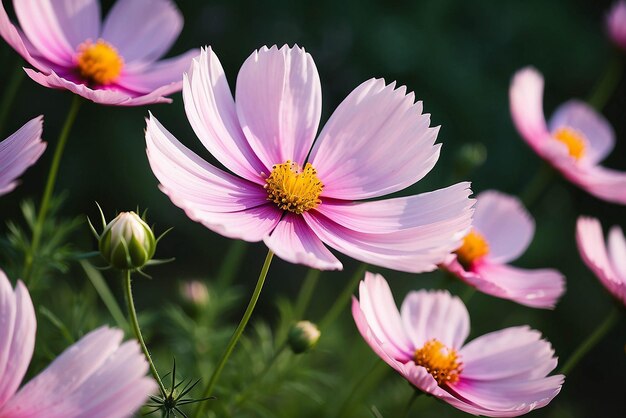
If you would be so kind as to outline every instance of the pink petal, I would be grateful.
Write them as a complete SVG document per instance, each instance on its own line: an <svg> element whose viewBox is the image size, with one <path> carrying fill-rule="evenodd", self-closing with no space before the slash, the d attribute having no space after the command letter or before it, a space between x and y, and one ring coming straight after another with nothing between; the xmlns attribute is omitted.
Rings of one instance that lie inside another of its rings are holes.
<svg viewBox="0 0 626 418"><path fill-rule="evenodd" d="M8 279L2 270L0 270L0 325L0 373L0 416L6 416L2 413L3 406L14 394L18 388L28 368L33 353L36 330L36 319L34 309L28 291L22 282L18 281L14 292Z"/></svg>
<svg viewBox="0 0 626 418"><path fill-rule="evenodd" d="M154 173L161 183L161 188L175 204L183 209L190 218L201 223L220 234L249 241L260 241L276 226L283 212L273 205L268 204L266 191L258 185L236 177L214 167L199 157L181 144L151 115L147 122L146 137L148 158Z"/></svg>
<svg viewBox="0 0 626 418"><path fill-rule="evenodd" d="M580 161L595 164L604 159L614 147L615 138L613 129L605 118L586 103L576 100L571 100L561 105L555 112L550 119L549 123L550 131L553 133L560 128L570 128L575 130L582 134L586 140L586 146L584 156Z"/></svg>
<svg viewBox="0 0 626 418"><path fill-rule="evenodd" d="M618 276L626 278L626 238L622 230L619 226L613 226L610 230L608 236L608 253L614 269Z"/></svg>
<svg viewBox="0 0 626 418"><path fill-rule="evenodd" d="M250 146L239 124L234 101L220 62L210 47L202 50L200 56L194 59L188 74L184 77L183 97L187 116L196 134L211 154L227 168L243 178L259 184L265 183L260 174L264 172L269 175L272 167L263 165Z"/></svg>
<svg viewBox="0 0 626 418"><path fill-rule="evenodd" d="M342 270L343 267L340 261L330 252L313 232L299 215L287 213L278 224L270 236L264 238L265 244L279 257L289 262L297 264L302 264L312 268L323 270Z"/></svg>
<svg viewBox="0 0 626 418"><path fill-rule="evenodd" d="M497 263L483 262L472 267L476 275L474 280L467 280L470 284L485 293L498 297L511 300L526 306L537 308L553 309L565 290L565 278L557 270L547 269L528 270Z"/></svg>
<svg viewBox="0 0 626 418"><path fill-rule="evenodd" d="M319 206L320 212L310 211L303 214L308 224L324 243L360 261L402 271L419 272L434 270L452 251L458 247L471 222L473 200L467 198L469 194L468 183L462 183L449 188L416 196L350 205L335 205L323 203ZM323 205L327 205L328 217L322 214L325 209Z"/></svg>
<svg viewBox="0 0 626 418"><path fill-rule="evenodd" d="M611 40L619 47L624 50L626 50L626 2L622 0L615 1L609 13L606 17L606 27Z"/></svg>
<svg viewBox="0 0 626 418"><path fill-rule="evenodd" d="M526 67L515 74L511 83L509 94L511 115L516 128L524 140L537 152L541 154L541 148L546 139L549 135L543 111L543 93L544 81L542 76L534 67Z"/></svg>
<svg viewBox="0 0 626 418"><path fill-rule="evenodd" d="M605 288L626 306L626 277L620 275L618 271L613 267L613 263L608 255L600 223L597 219L584 217L580 217L577 222L576 241L581 257L584 262L598 278Z"/></svg>
<svg viewBox="0 0 626 418"><path fill-rule="evenodd" d="M147 64L153 62L162 56L170 49L183 27L183 16L171 0L118 0L108 14L104 23L101 37L115 47L129 66Z"/></svg>
<svg viewBox="0 0 626 418"><path fill-rule="evenodd" d="M590 166L578 164L570 159L557 159L552 162L562 173L569 180L597 198L610 202L618 204L626 205L626 172L619 171L599 166Z"/></svg>
<svg viewBox="0 0 626 418"><path fill-rule="evenodd" d="M432 169L439 156L440 145L434 145L439 128L429 128L430 118L428 114L422 114L422 102L414 103L414 93L406 94L405 86L395 89L395 83L386 86L383 79L371 79L358 86L339 106L324 127L311 152L310 160L324 186L322 197L350 200L381 196L403 189L418 181Z"/></svg>
<svg viewBox="0 0 626 418"><path fill-rule="evenodd" d="M44 117L40 116L28 122L12 135L0 142L0 196L9 192L14 189L17 184L15 179L21 175L25 170L36 162L44 151L47 144L41 141L43 118Z"/></svg>
<svg viewBox="0 0 626 418"><path fill-rule="evenodd" d="M237 113L242 128L252 148L267 168L290 160L303 165L318 129L321 112L321 89L319 77L312 57L297 45L291 48L286 45L279 50L275 45L270 49L264 47L254 53L244 62L237 77L236 96Z"/></svg>
<svg viewBox="0 0 626 418"><path fill-rule="evenodd" d="M404 299L401 310L401 314L405 329L411 338L413 346L417 349L421 348L428 341L434 339L438 340L449 348L459 349L469 334L470 327L468 311L462 301L457 297L453 297L446 291L429 291L422 290L410 292Z"/></svg>
<svg viewBox="0 0 626 418"><path fill-rule="evenodd" d="M535 227L534 221L523 205L521 201L515 197L495 191L484 191L477 198L473 227L488 241L489 249L488 260L497 263L505 263L519 257L526 249L532 240Z"/></svg>

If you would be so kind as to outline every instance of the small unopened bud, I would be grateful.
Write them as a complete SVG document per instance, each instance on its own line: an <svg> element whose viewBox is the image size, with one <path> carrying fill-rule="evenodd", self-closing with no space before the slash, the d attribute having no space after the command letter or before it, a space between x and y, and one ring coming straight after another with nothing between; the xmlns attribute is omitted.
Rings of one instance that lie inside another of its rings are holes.
<svg viewBox="0 0 626 418"><path fill-rule="evenodd" d="M294 353L299 354L307 351L315 346L319 339L321 334L317 326L309 321L299 321L291 327L288 336L288 343Z"/></svg>
<svg viewBox="0 0 626 418"><path fill-rule="evenodd" d="M200 281L196 280L191 280L185 282L181 284L180 289L180 293L183 299L187 302L195 306L200 307L204 306L208 304L209 297L209 293L206 285Z"/></svg>
<svg viewBox="0 0 626 418"><path fill-rule="evenodd" d="M99 238L99 249L104 258L114 267L121 270L133 270L143 267L154 255L156 248L156 240L153 232L146 222L135 213L131 212L122 212L106 226Z"/></svg>

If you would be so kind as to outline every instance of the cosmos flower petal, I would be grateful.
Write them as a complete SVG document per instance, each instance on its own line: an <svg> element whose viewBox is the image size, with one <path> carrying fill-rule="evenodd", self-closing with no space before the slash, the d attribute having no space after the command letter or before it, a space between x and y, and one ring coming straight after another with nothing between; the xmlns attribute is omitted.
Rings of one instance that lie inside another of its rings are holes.
<svg viewBox="0 0 626 418"><path fill-rule="evenodd" d="M619 226L613 226L610 230L608 236L608 253L617 276L626 278L626 238L622 230Z"/></svg>
<svg viewBox="0 0 626 418"><path fill-rule="evenodd" d="M246 179L259 184L265 184L260 172L271 172L271 166L265 166L258 158L248 142L239 124L235 103L219 59L210 47L201 51L200 56L193 60L189 73L184 78L183 95L186 113L195 133L212 155L226 167L234 173Z"/></svg>
<svg viewBox="0 0 626 418"><path fill-rule="evenodd" d="M626 50L626 1L622 0L617 0L613 5L606 17L606 28L611 39L620 49Z"/></svg>
<svg viewBox="0 0 626 418"><path fill-rule="evenodd" d="M0 270L0 321L1 325L0 330L0 416L2 416L3 406L14 394L18 388L28 368L33 353L36 330L36 319L33 305L27 290L23 283L19 280L14 291L8 279L2 270Z"/></svg>
<svg viewBox="0 0 626 418"><path fill-rule="evenodd" d="M566 178L586 191L590 194L600 199L610 202L621 204L626 204L626 172L619 171L599 166L574 164L569 158L570 161L556 160L555 164L561 171Z"/></svg>
<svg viewBox="0 0 626 418"><path fill-rule="evenodd" d="M340 261L331 253L311 230L306 223L300 216L288 212L280 221L270 236L264 238L265 244L279 257L287 261L292 263L305 265L315 269L324 270L341 270L343 267Z"/></svg>
<svg viewBox="0 0 626 418"><path fill-rule="evenodd" d="M541 155L543 145L546 138L549 134L543 110L543 96L544 82L543 77L534 67L526 67L515 74L513 78L509 92L511 114L515 125L522 138L537 152Z"/></svg>
<svg viewBox="0 0 626 418"><path fill-rule="evenodd" d="M477 199L473 227L487 240L489 247L488 259L495 263L504 263L514 260L523 254L532 240L535 228L534 221L518 198L495 191L490 190L481 193Z"/></svg>
<svg viewBox="0 0 626 418"><path fill-rule="evenodd" d="M583 160L591 164L595 164L601 161L610 153L614 146L615 141L613 129L605 118L590 106L586 103L578 100L571 100L561 105L554 113L550 119L549 123L550 131L554 132L560 128L571 128L582 134L586 141Z"/></svg>
<svg viewBox="0 0 626 418"><path fill-rule="evenodd" d="M316 135L321 115L321 87L318 73L313 59L304 49L297 46L291 48L286 45L279 49L275 45L270 48L264 47L254 53L244 62L237 77L236 94L236 108L241 126L252 148L267 168L290 160L300 164L304 163Z"/></svg>
<svg viewBox="0 0 626 418"><path fill-rule="evenodd" d="M0 196L9 192L14 189L17 184L15 180L18 177L29 167L37 161L44 151L47 144L41 141L43 118L44 117L40 116L28 122L12 135L0 142Z"/></svg>
<svg viewBox="0 0 626 418"><path fill-rule="evenodd" d="M334 112L324 127L311 152L309 160L317 170L319 178L325 186L322 196L345 200L362 199L386 195L405 188L421 179L432 169L439 157L440 145L434 145L439 128L430 128L430 116L422 113L422 102L414 103L414 93L407 94L404 86L396 88L394 83L386 85L383 79L372 79L363 83L350 93Z"/></svg>
<svg viewBox="0 0 626 418"><path fill-rule="evenodd" d="M115 46L128 65L145 64L153 62L165 54L173 44L183 27L183 16L172 1L168 0L117 0L105 19L101 37L111 44Z"/></svg>
<svg viewBox="0 0 626 418"><path fill-rule="evenodd" d="M403 301L401 309L401 314L404 327L411 338L413 346L420 348L429 340L435 338L448 347L459 349L468 336L470 328L469 315L465 306L458 297L452 297L447 291L431 292L422 290L410 292Z"/></svg>

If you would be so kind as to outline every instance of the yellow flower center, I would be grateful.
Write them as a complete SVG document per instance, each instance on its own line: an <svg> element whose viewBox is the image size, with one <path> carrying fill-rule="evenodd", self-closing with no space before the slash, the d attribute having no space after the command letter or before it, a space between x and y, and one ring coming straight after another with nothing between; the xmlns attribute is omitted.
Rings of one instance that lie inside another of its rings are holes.
<svg viewBox="0 0 626 418"><path fill-rule="evenodd" d="M432 339L425 343L423 347L415 351L414 360L417 365L425 368L433 377L439 385L457 383L464 364L459 361L459 357L456 350L448 348L442 343L436 339Z"/></svg>
<svg viewBox="0 0 626 418"><path fill-rule="evenodd" d="M289 211L300 214L316 207L322 202L319 198L323 188L323 185L317 176L317 172L309 162L302 168L296 163L289 160L284 163L274 165L271 174L266 180L264 187L267 191L268 195L268 199L277 204L280 209Z"/></svg>
<svg viewBox="0 0 626 418"><path fill-rule="evenodd" d="M462 246L454 252L457 254L459 262L466 267L470 265L475 261L483 257L489 253L489 246L485 238L473 228L464 238Z"/></svg>
<svg viewBox="0 0 626 418"><path fill-rule="evenodd" d="M117 80L122 70L124 63L123 59L112 45L102 40L98 40L95 44L90 41L87 41L81 44L78 49L77 64L77 69L80 76L95 84L102 85L107 85Z"/></svg>
<svg viewBox="0 0 626 418"><path fill-rule="evenodd" d="M579 160L585 153L585 143L584 136L576 130L569 128L560 128L554 133L553 137L560 142L566 145L570 156L574 158L575 160Z"/></svg>

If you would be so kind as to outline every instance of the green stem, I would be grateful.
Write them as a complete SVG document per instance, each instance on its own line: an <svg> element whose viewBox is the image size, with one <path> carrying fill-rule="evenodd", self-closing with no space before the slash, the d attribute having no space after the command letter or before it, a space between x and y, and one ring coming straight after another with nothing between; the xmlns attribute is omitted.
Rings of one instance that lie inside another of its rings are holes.
<svg viewBox="0 0 626 418"><path fill-rule="evenodd" d="M72 127L74 123L81 104L81 96L75 95L71 106L57 143L47 180L44 193L41 201L37 218L33 231L33 235L30 247L26 254L24 267L21 279L28 284L32 271L34 259L40 243L46 217L49 207L55 184L62 155Z"/></svg>
<svg viewBox="0 0 626 418"><path fill-rule="evenodd" d="M536 173L532 179L526 186L520 195L522 201L527 209L534 205L538 199L542 195L552 179L554 175L554 170L546 163L542 163L541 167Z"/></svg>
<svg viewBox="0 0 626 418"><path fill-rule="evenodd" d="M22 67L22 61L21 58L18 64L13 71L7 84L6 90L0 103L0 134L2 134L6 120L12 105L19 90L20 85L25 73Z"/></svg>
<svg viewBox="0 0 626 418"><path fill-rule="evenodd" d="M376 361L372 367L353 385L350 391L342 403L335 416L338 418L346 416L349 408L355 399L359 397L362 393L371 389L390 369L387 364L379 359L376 359Z"/></svg>
<svg viewBox="0 0 626 418"><path fill-rule="evenodd" d="M349 302L354 290L362 279L367 268L367 264L362 264L356 271L342 292L320 322L318 327L322 330L335 321L345 307Z"/></svg>
<svg viewBox="0 0 626 418"><path fill-rule="evenodd" d="M620 317L620 309L615 306L600 325L587 339L582 342L570 357L560 371L560 373L565 375L569 374L578 363L610 330L618 321Z"/></svg>
<svg viewBox="0 0 626 418"><path fill-rule="evenodd" d="M127 302L129 317L134 333L142 349L146 359L148 361L151 373L158 384L162 395L165 396L167 393L166 389L153 362L142 335L139 325L135 307L133 300L131 282L131 270L123 270L125 284L124 289Z"/></svg>
<svg viewBox="0 0 626 418"><path fill-rule="evenodd" d="M237 270L240 266L240 262L247 248L247 244L245 241L233 240L218 273L218 278L217 282L219 286L224 287L231 283Z"/></svg>
<svg viewBox="0 0 626 418"><path fill-rule="evenodd" d="M210 397L223 369L239 340L253 312L263 287L274 253L269 249L251 298L240 322L233 334L206 387L201 398L205 398ZM207 403L199 403L196 409L194 416L198 418L206 411Z"/></svg>
<svg viewBox="0 0 626 418"><path fill-rule="evenodd" d="M615 52L601 79L597 82L592 93L591 93L587 102L597 110L601 111L604 107L612 95L620 80L623 69L623 60L620 52Z"/></svg>
<svg viewBox="0 0 626 418"><path fill-rule="evenodd" d="M311 299L319 278L321 271L314 269L310 269L307 274L304 281L295 304L294 313L294 319L297 320L303 319Z"/></svg>
<svg viewBox="0 0 626 418"><path fill-rule="evenodd" d="M469 302L476 292L476 288L468 285L465 290L461 295L461 299L466 306L467 306Z"/></svg>
<svg viewBox="0 0 626 418"><path fill-rule="evenodd" d="M406 418L407 417L408 417L414 402L424 393L418 390L414 390L414 391L407 404L401 416Z"/></svg>

